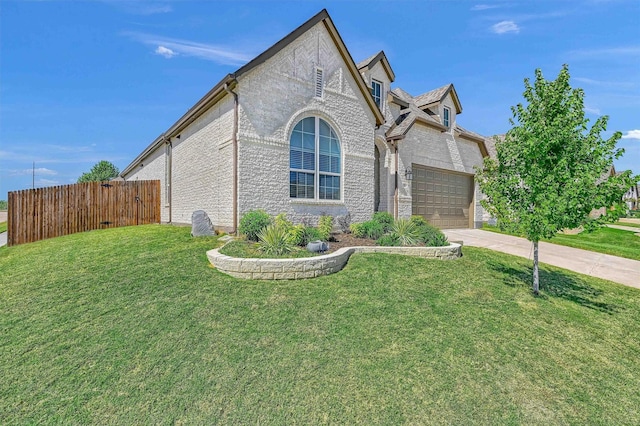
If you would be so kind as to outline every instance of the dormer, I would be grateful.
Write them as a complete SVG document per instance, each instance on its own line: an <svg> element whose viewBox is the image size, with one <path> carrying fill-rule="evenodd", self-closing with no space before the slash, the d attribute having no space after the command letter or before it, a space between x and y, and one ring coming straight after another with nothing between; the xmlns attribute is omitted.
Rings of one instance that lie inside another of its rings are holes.
<svg viewBox="0 0 640 426"><path fill-rule="evenodd" d="M390 85L395 79L395 75L383 51L372 56L357 64L358 69L370 90L377 105L382 113L386 115L386 107L387 95L390 91Z"/></svg>
<svg viewBox="0 0 640 426"><path fill-rule="evenodd" d="M461 104L453 84L449 84L418 96L414 100L417 107L431 116L436 116L439 122L448 128L454 127L456 120L456 116L462 112Z"/></svg>

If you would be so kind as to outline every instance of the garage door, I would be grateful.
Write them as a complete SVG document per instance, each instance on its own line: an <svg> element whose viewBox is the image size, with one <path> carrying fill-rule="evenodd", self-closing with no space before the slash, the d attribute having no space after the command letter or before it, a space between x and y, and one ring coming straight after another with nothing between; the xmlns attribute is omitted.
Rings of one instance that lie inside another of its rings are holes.
<svg viewBox="0 0 640 426"><path fill-rule="evenodd" d="M473 198L473 177L469 175L438 169L413 164L412 197L412 214L422 216L431 224L441 229L464 228L472 227L470 217Z"/></svg>

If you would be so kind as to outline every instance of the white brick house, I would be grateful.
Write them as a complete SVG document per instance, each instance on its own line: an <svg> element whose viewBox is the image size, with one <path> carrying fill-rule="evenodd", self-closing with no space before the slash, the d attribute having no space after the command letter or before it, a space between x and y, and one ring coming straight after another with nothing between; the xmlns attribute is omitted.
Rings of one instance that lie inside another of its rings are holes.
<svg viewBox="0 0 640 426"><path fill-rule="evenodd" d="M232 74L227 75L183 116L144 150L122 173L124 180L160 179L162 187L163 222L189 223L194 210L205 210L217 227L234 232L242 214L249 210L261 208L272 214L284 212L295 221L323 213L338 216L350 213L353 221L365 221L377 210L388 211L399 217L421 214L440 227L473 227L482 220L477 187L473 180L474 166L481 164L486 151L482 137L459 127L455 122L462 109L454 87L449 85L414 98L400 89L389 90L395 76L383 51L359 64L355 64L327 12L323 10L259 56Z"/></svg>

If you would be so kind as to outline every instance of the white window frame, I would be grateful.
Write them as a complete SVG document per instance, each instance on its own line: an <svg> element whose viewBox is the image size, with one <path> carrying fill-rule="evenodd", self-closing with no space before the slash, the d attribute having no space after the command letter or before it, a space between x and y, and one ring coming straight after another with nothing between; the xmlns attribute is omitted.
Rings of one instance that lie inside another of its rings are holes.
<svg viewBox="0 0 640 426"><path fill-rule="evenodd" d="M443 109L443 124L448 130L451 126L451 111L449 107L444 106Z"/></svg>
<svg viewBox="0 0 640 426"><path fill-rule="evenodd" d="M373 79L371 81L371 85L372 95L374 99L374 101L381 111L382 111L383 107L383 93L384 87L383 83L377 80ZM377 84L379 87L379 97L377 103L376 101L376 97L374 93L374 84Z"/></svg>
<svg viewBox="0 0 640 426"><path fill-rule="evenodd" d="M313 171L305 169L298 169L289 167L289 172L294 172L305 173L314 175L314 198L291 197L291 193L289 199L298 202L310 201L319 202L341 202L343 198L343 194L344 180L343 176L344 164L343 150L340 138L331 123L325 119L314 115L303 117L296 121L289 136L289 155L291 155L291 136L296 126L303 120L309 118L314 118L314 124L315 128L314 137L314 160L315 168ZM323 120L336 135L340 151L339 155L340 169L339 173L320 171L320 120ZM335 176L339 177L339 199L320 198L320 175L331 176ZM291 185L290 180L288 185Z"/></svg>

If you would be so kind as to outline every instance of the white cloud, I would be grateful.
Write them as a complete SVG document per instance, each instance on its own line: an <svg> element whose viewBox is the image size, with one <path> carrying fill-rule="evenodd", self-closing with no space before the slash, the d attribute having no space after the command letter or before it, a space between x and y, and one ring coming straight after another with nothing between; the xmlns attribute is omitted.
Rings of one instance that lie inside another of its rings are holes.
<svg viewBox="0 0 640 426"><path fill-rule="evenodd" d="M10 170L9 173L12 176L18 176L31 175L35 172L36 175L57 175L58 173L57 171L45 168L35 168L35 170L31 168L30 169L14 170Z"/></svg>
<svg viewBox="0 0 640 426"><path fill-rule="evenodd" d="M519 33L520 29L517 24L513 21L502 21L498 23L491 26L491 31L497 34L514 33Z"/></svg>
<svg viewBox="0 0 640 426"><path fill-rule="evenodd" d="M585 106L584 108L585 112L595 115L601 115L601 111L599 108L591 107L590 107L586 105Z"/></svg>
<svg viewBox="0 0 640 426"><path fill-rule="evenodd" d="M474 11L480 11L492 9L500 7L501 6L496 5L478 4L476 5L475 5L469 10Z"/></svg>
<svg viewBox="0 0 640 426"><path fill-rule="evenodd" d="M168 59L169 59L176 55L176 53L172 50L163 46L158 46L155 51L155 53Z"/></svg>
<svg viewBox="0 0 640 426"><path fill-rule="evenodd" d="M587 49L575 50L568 53L572 56L578 58L591 57L599 57L622 56L640 56L640 46L621 46L619 47L604 48L592 49Z"/></svg>
<svg viewBox="0 0 640 426"><path fill-rule="evenodd" d="M631 82L617 81L610 81L596 80L588 78L580 77L572 77L572 79L578 82L595 86L610 87L618 87L623 88L625 87L630 88L636 86L637 84Z"/></svg>
<svg viewBox="0 0 640 426"><path fill-rule="evenodd" d="M211 61L224 65L241 65L249 61L254 55L225 46L202 43L185 40L134 32L124 32L123 35L128 36L137 41L144 44L149 45L159 46L171 51L175 54L179 54Z"/></svg>
<svg viewBox="0 0 640 426"><path fill-rule="evenodd" d="M625 133L622 137L622 139L633 139L640 140L640 130L638 129L633 129L635 130L630 130Z"/></svg>
<svg viewBox="0 0 640 426"><path fill-rule="evenodd" d="M58 185L60 182L56 180L44 179L37 179L34 183L38 186L49 186Z"/></svg>

